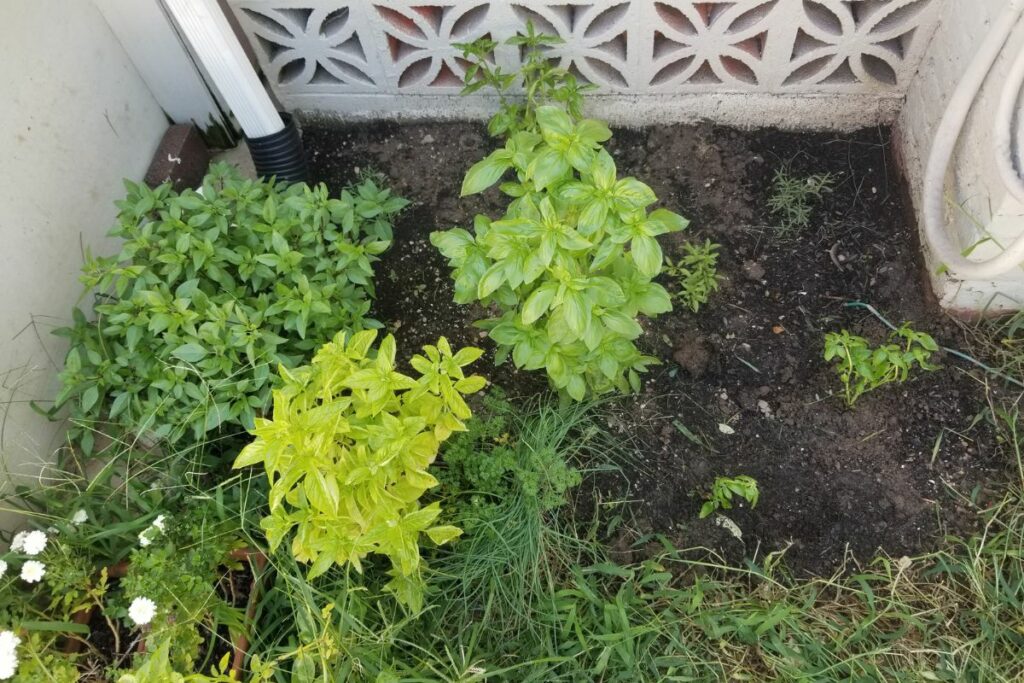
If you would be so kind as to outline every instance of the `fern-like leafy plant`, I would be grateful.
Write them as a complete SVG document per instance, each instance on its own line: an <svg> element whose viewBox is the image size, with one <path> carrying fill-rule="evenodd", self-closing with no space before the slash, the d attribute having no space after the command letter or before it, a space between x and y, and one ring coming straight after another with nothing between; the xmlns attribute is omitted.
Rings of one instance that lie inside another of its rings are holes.
<svg viewBox="0 0 1024 683"><path fill-rule="evenodd" d="M708 301L712 293L719 289L719 278L717 272L717 262L719 245L706 239L703 244L685 243L683 256L676 261L666 260L666 274L675 280L677 288L673 296L694 312L699 311L700 307Z"/></svg>
<svg viewBox="0 0 1024 683"><path fill-rule="evenodd" d="M419 544L422 533L439 545L456 538L462 531L452 526L434 525L441 511L438 502L421 508L419 498L439 482L428 471L441 443L456 431L462 431L472 412L462 397L480 390L486 384L482 376L465 376L463 368L481 356L481 350L467 347L454 354L444 337L410 360L419 377L415 379L395 370L396 341L390 334L382 340L376 353L371 349L377 333L371 329L350 336L340 333L317 352L310 366L280 370L284 385L274 391L273 420L258 419L254 430L255 440L238 455L234 468L263 464L270 481L269 514L260 522L272 550L292 533L291 549L297 561L311 563L309 579L321 575L333 565L350 565L361 573L363 558L372 553L388 556L392 565L388 587L401 602L418 610L422 600Z"/></svg>
<svg viewBox="0 0 1024 683"><path fill-rule="evenodd" d="M776 235L781 238L789 238L809 227L815 206L824 192L830 192L835 182L831 174L816 174L803 178L792 176L787 169L778 169L774 174L771 193L768 199L768 207L778 220Z"/></svg>

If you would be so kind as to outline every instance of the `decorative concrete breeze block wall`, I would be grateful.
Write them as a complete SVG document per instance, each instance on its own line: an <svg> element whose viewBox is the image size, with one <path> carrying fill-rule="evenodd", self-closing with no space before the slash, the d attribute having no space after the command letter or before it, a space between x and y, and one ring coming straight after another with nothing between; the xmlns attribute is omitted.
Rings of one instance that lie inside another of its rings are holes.
<svg viewBox="0 0 1024 683"><path fill-rule="evenodd" d="M746 127L772 126L846 129L894 120L936 25L939 0L554 0L227 0L251 42L272 89L286 108L336 113L349 118L482 117L494 111L494 101L486 95L459 98L465 64L452 44L487 36L500 41L522 31L528 21L565 42L550 51L559 64L601 88L591 98L592 111L615 122L636 124L703 119ZM503 45L494 51L493 60L507 71L515 68L520 58L517 49Z"/></svg>

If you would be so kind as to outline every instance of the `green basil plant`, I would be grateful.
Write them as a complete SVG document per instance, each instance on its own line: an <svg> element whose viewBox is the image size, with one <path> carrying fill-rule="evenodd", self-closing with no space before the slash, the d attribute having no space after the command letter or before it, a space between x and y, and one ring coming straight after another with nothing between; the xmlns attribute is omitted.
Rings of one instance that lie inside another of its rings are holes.
<svg viewBox="0 0 1024 683"><path fill-rule="evenodd" d="M232 167L222 164L212 166L199 191L174 192L168 183L154 189L126 181L128 196L119 203L119 223L111 234L121 240L120 252L110 257L88 257L80 280L95 298L92 318L76 307L72 326L58 331L72 342L60 377L63 386L50 412L69 411L73 426L71 436L86 454L93 452L95 432L123 430L158 441L197 440L223 425L248 429L269 405L278 367L298 367L338 331L380 327L367 316L373 294L373 264L392 240L391 219L408 203L368 178L333 199L324 185L311 186L242 179Z"/></svg>
<svg viewBox="0 0 1024 683"><path fill-rule="evenodd" d="M579 92L570 74L560 74L544 61L526 71L527 106L517 109L504 105L500 117L520 116L515 126L505 121L492 129L509 133L505 145L471 167L462 185L462 196L482 192L511 175L499 188L512 199L499 221L478 214L472 231L460 228L431 234L431 240L452 265L456 303L480 302L497 314L478 323L499 346L499 361L510 355L517 367L546 372L553 387L576 400L617 389L621 391L639 390L641 373L659 360L640 352L634 341L644 332L637 316L654 316L672 310L670 295L654 279L662 272L663 256L657 236L686 228L687 220L667 209L649 209L658 200L651 188L633 177L619 178L613 158L601 145L612 135L605 123L577 116ZM537 91L562 105L532 104ZM493 73L485 72L481 80L495 82ZM560 77L565 84L564 93L555 85ZM476 55L473 46L466 46L467 55Z"/></svg>

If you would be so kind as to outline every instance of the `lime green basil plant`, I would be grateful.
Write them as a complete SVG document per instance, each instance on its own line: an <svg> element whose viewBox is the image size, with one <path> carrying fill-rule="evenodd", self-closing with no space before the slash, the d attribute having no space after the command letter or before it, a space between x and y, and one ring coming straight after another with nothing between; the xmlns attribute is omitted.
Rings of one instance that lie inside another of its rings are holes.
<svg viewBox="0 0 1024 683"><path fill-rule="evenodd" d="M334 565L349 565L362 573L362 560L371 553L387 556L392 565L388 587L402 603L418 609L422 602L419 543L422 533L440 545L461 535L459 528L435 524L441 510L437 501L421 508L419 498L439 482L428 470L441 444L454 432L463 430L472 412L462 397L486 386L482 376L466 376L462 368L479 358L482 351L468 346L454 353L443 337L409 361L420 377L414 379L395 370L396 341L392 335L384 338L375 353L372 348L377 332L370 330L347 337L343 331L318 351L310 365L292 369L281 367L282 386L274 391L273 420L257 419L253 441L237 457L235 468L263 464L270 482L269 514L260 522L272 551L291 533L291 549L297 561L310 563L309 579L317 577Z"/></svg>
<svg viewBox="0 0 1024 683"><path fill-rule="evenodd" d="M72 340L53 411L68 407L73 426L71 437L88 453L92 450L94 432L108 425L169 442L199 438L223 424L247 427L269 406L275 366L294 367L308 361L314 350L341 329L354 330L380 326L367 316L373 292L373 264L392 240L391 219L408 203L368 178L333 198L323 184L313 187L242 179L232 167L221 164L212 166L199 191L174 192L168 184L152 189L126 181L129 196L119 203L119 224L111 234L120 239L120 252L110 257L88 258L81 279L94 298L94 320L76 308L73 327L58 331Z"/></svg>
<svg viewBox="0 0 1024 683"><path fill-rule="evenodd" d="M510 354L517 367L546 372L553 387L576 400L614 390L639 390L639 374L658 359L642 354L634 342L643 332L638 315L654 316L672 309L667 291L653 280L662 272L663 256L657 236L686 228L687 220L664 208L649 210L657 199L651 188L633 177L619 178L613 158L601 145L612 135L605 123L577 116L579 92L570 76L544 63L525 71L527 93L537 93L537 80L553 91L546 99L561 103L533 105L533 95L522 109L503 108L500 115L507 118L512 110L522 115L516 126L505 122L496 128L510 132L504 145L470 168L462 185L462 196L479 193L511 175L499 188L512 199L499 221L478 214L472 231L459 228L431 234L431 240L453 267L456 303L466 304L478 301L498 314L478 323L499 346L499 362ZM567 83L564 93L550 83L560 78Z"/></svg>

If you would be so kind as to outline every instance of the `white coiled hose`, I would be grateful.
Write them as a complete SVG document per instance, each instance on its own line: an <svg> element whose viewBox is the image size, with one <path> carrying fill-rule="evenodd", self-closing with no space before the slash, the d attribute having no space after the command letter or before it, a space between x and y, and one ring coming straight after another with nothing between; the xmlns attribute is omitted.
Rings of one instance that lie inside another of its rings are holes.
<svg viewBox="0 0 1024 683"><path fill-rule="evenodd" d="M944 213L945 176L959 137L970 110L990 71L1004 48L1009 37L1024 13L1024 0L1010 0L961 79L940 121L926 168L923 192L923 218L925 237L938 259L945 264L951 276L961 279L992 279L1020 265L1024 260L1024 224L1021 233L1001 254L984 261L973 261L962 256L947 234ZM1024 204L1024 180L1014 162L1013 145L1013 130L1016 106L1024 83L1024 48L1011 68L999 101L994 129L996 161L1000 176L1012 196Z"/></svg>

